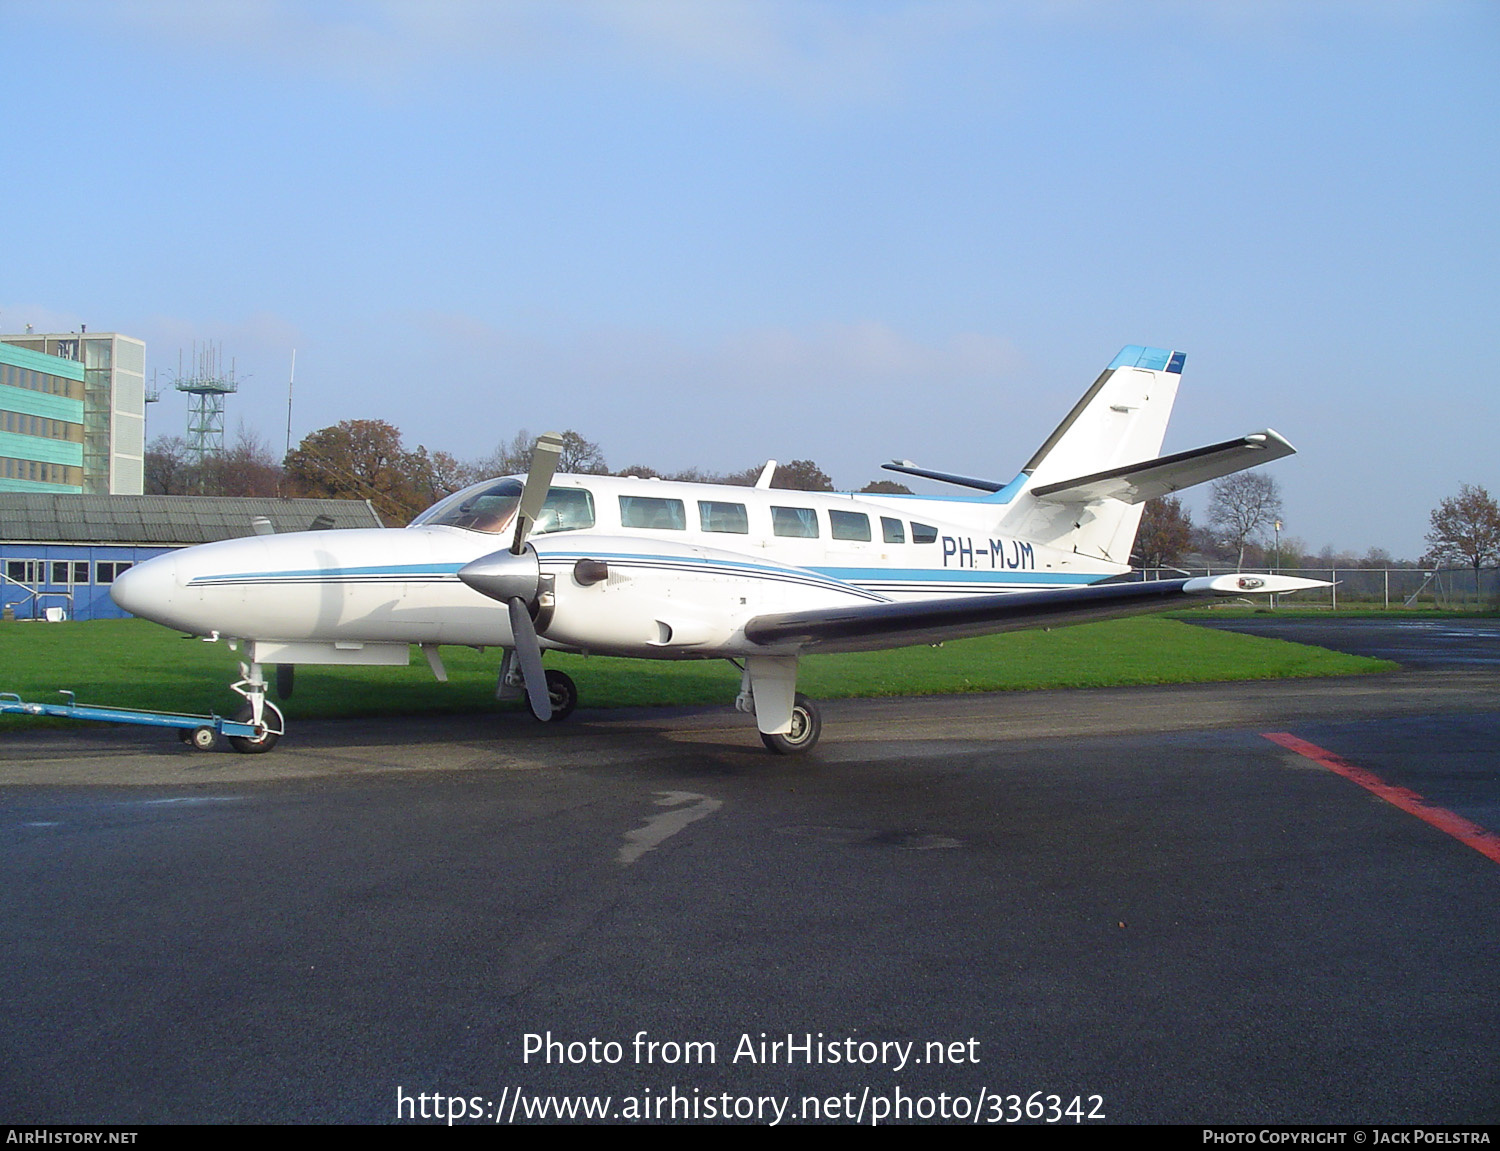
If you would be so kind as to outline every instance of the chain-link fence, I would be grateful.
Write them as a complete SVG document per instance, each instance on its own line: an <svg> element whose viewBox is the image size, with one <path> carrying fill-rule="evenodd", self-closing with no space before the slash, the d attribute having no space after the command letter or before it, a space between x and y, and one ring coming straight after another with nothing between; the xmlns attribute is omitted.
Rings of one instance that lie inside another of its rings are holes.
<svg viewBox="0 0 1500 1151"><path fill-rule="evenodd" d="M1212 568L1178 569L1145 569L1140 578L1163 579L1220 574L1238 571L1257 574L1276 573L1330 582L1332 587L1311 589L1277 598L1284 606L1339 608L1436 608L1444 610L1500 609L1500 569L1480 569L1477 577L1473 568L1412 569L1408 568L1237 568L1227 566Z"/></svg>

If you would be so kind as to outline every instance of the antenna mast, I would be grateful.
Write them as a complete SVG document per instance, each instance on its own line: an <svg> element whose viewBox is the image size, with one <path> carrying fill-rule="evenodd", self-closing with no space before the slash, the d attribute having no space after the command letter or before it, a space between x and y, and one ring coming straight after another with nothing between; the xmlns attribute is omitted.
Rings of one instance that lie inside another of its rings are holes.
<svg viewBox="0 0 1500 1151"><path fill-rule="evenodd" d="M221 453L224 445L224 419L225 397L239 390L233 364L227 374L222 369L222 348L211 342L205 343L201 351L195 341L193 345L193 360L197 362L193 375L184 375L179 351L179 373L175 383L176 390L191 395L187 426L187 450L201 466L205 456Z"/></svg>

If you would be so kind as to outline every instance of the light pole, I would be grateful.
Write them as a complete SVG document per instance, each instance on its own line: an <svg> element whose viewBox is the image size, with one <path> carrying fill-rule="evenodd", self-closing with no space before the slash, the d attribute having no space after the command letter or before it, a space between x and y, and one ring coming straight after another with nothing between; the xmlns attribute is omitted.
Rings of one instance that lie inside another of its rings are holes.
<svg viewBox="0 0 1500 1151"><path fill-rule="evenodd" d="M1275 539L1274 564L1273 573L1279 575L1280 557L1279 536L1283 525L1281 520L1277 519L1273 521L1273 528ZM1274 611L1277 605L1277 597L1274 593L1271 597L1271 605Z"/></svg>

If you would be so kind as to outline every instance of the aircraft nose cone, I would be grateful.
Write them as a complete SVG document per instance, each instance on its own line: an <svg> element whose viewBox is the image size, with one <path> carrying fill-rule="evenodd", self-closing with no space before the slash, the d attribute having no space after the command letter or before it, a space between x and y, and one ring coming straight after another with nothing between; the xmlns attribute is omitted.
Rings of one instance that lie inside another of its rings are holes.
<svg viewBox="0 0 1500 1151"><path fill-rule="evenodd" d="M177 585L175 555L167 554L138 563L116 577L110 587L110 598L120 607L131 614L164 623L163 616L171 604Z"/></svg>
<svg viewBox="0 0 1500 1151"><path fill-rule="evenodd" d="M460 580L473 589L502 602L517 598L530 602L536 597L539 583L539 563L535 552L529 547L520 555L504 550L489 554L467 564L457 572Z"/></svg>

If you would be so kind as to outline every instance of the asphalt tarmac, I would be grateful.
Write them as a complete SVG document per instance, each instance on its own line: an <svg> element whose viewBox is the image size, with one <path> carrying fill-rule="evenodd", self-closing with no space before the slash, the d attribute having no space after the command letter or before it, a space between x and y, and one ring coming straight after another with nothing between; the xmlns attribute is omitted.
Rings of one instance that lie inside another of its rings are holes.
<svg viewBox="0 0 1500 1151"><path fill-rule="evenodd" d="M1485 834L1500 830L1500 667L1438 660L1391 675L1326 680L826 703L823 744L802 760L765 755L749 721L729 710L579 711L569 723L541 728L524 716L298 725L270 755L196 754L145 728L8 734L1 749L0 1120L12 1123L309 1122L516 1121L586 1105L615 1120L808 1119L1218 1123L1494 1123L1500 1120L1500 862L1267 735L1284 732L1420 796Z"/></svg>

